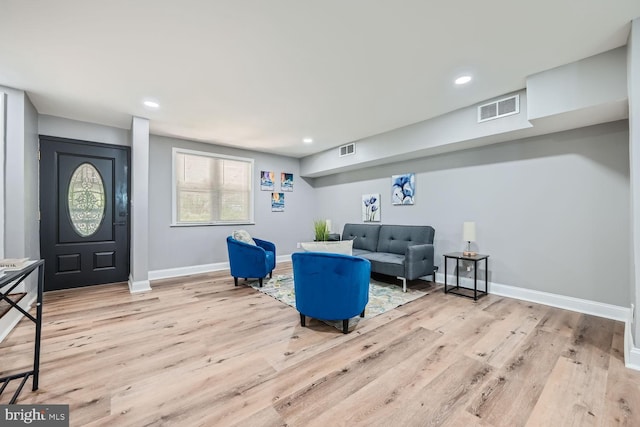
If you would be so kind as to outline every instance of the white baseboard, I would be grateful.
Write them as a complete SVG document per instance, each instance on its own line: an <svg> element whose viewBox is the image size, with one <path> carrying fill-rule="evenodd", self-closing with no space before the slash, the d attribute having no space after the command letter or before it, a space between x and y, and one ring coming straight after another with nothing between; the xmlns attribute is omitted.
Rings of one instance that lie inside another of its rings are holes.
<svg viewBox="0 0 640 427"><path fill-rule="evenodd" d="M229 262L224 262L222 263L216 263L199 265L182 267L168 269L149 271L149 279L154 280L199 274L229 269Z"/></svg>
<svg viewBox="0 0 640 427"><path fill-rule="evenodd" d="M19 322L24 316L21 312L16 309L12 307L5 315L0 318L0 342L2 342L11 331ZM26 311L30 310L32 305L35 301L37 297L36 293L27 293L17 304Z"/></svg>
<svg viewBox="0 0 640 427"><path fill-rule="evenodd" d="M577 298L506 285L488 282L489 293L555 307L614 320L625 322L624 343L624 353L625 367L640 371L640 348L634 346L633 337L631 329L631 309L624 307ZM472 289L473 283L472 278L460 277L460 285ZM437 273L437 282L444 283L444 273ZM455 283L455 276L447 277L447 284ZM484 291L484 279L478 281L478 287Z"/></svg>
<svg viewBox="0 0 640 427"><path fill-rule="evenodd" d="M640 371L640 348L635 347L634 343L633 334L631 326L631 310L629 310L629 314L625 322L624 341L624 355L625 365L627 368L636 370Z"/></svg>
<svg viewBox="0 0 640 427"><path fill-rule="evenodd" d="M216 263L200 265L181 267L168 269L149 271L149 280L154 280L178 277L183 276L206 273L225 270L229 270L230 267L228 262L222 262L220 263ZM276 257L276 262L284 262L291 261L291 254L281 255Z"/></svg>
<svg viewBox="0 0 640 427"><path fill-rule="evenodd" d="M503 296L537 303L582 313L624 322L627 321L630 312L629 308L588 300L529 289L489 282L488 285L490 294ZM473 288L473 279L466 277L460 277L460 285L469 288ZM437 273L437 281L444 284L444 273ZM455 283L455 276L452 275L447 278L448 285ZM478 288L484 290L484 279L478 279Z"/></svg>
<svg viewBox="0 0 640 427"><path fill-rule="evenodd" d="M128 281L129 289L131 294L146 292L151 291L150 282L149 280L133 281L132 277L130 276Z"/></svg>

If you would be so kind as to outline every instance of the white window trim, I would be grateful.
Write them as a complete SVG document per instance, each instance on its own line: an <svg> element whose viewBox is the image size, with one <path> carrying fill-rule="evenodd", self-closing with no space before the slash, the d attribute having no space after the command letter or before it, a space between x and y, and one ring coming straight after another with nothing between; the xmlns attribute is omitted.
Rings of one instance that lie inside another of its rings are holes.
<svg viewBox="0 0 640 427"><path fill-rule="evenodd" d="M211 152L205 152L174 147L172 149L172 218L171 227L215 226L238 225L251 225L255 224L254 219L255 190L254 179L254 159L236 156L225 155ZM250 163L250 178L251 189L249 213L250 217L249 221L229 222L212 222L208 223L200 222L195 223L177 222L177 194L176 165L176 153L187 154L213 158L235 160Z"/></svg>

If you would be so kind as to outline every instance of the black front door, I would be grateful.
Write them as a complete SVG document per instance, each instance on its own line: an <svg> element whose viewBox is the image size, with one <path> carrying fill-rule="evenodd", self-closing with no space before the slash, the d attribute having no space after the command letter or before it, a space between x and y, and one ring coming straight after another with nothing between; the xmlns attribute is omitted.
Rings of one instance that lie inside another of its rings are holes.
<svg viewBox="0 0 640 427"><path fill-rule="evenodd" d="M40 136L40 241L41 255L45 260L45 290L56 290L98 284L126 281L129 275L129 150L125 147L45 136Z"/></svg>

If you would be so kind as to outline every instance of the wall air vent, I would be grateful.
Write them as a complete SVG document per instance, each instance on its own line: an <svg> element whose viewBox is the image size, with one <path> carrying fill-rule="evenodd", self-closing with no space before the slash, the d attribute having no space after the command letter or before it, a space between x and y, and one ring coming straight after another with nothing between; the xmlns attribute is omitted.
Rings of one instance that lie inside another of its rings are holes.
<svg viewBox="0 0 640 427"><path fill-rule="evenodd" d="M339 147L339 157L342 157L355 154L355 143L351 143Z"/></svg>
<svg viewBox="0 0 640 427"><path fill-rule="evenodd" d="M515 95L510 97L505 98L489 103L482 105L478 107L478 123L511 115L519 113L519 95Z"/></svg>

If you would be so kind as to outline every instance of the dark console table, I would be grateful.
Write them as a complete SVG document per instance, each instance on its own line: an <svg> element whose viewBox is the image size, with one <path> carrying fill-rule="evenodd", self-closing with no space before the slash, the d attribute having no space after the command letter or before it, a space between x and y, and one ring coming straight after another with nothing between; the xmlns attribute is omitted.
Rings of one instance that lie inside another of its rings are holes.
<svg viewBox="0 0 640 427"><path fill-rule="evenodd" d="M9 312L13 307L23 314L23 315L35 323L35 333L34 350L33 369L31 370L7 376L0 378L0 396L12 380L22 379L8 404L15 404L18 397L29 377L33 376L32 387L33 392L38 389L39 370L40 358L40 347L42 324L42 311L44 274L44 260L37 261L32 261L22 269L5 271L4 275L0 277L0 298L10 304ZM29 275L37 269L38 273L36 308L36 315L35 317L18 305L19 301L15 302L9 298L9 294L29 276ZM5 286L9 286L6 290L2 290Z"/></svg>
<svg viewBox="0 0 640 427"><path fill-rule="evenodd" d="M477 300L480 296L487 295L488 291L488 261L489 255L476 254L474 255L466 255L462 252L456 252L444 254L444 289L445 293L454 293L452 294L463 296ZM471 289L460 287L460 280L459 273L461 260L468 261L472 261L474 265L473 281L474 280L473 294L468 294L463 291L463 289L467 289L470 291ZM456 285L447 286L447 261L450 259L456 259ZM477 271L478 261L482 260L485 260L485 285L484 290L478 290L477 285Z"/></svg>

